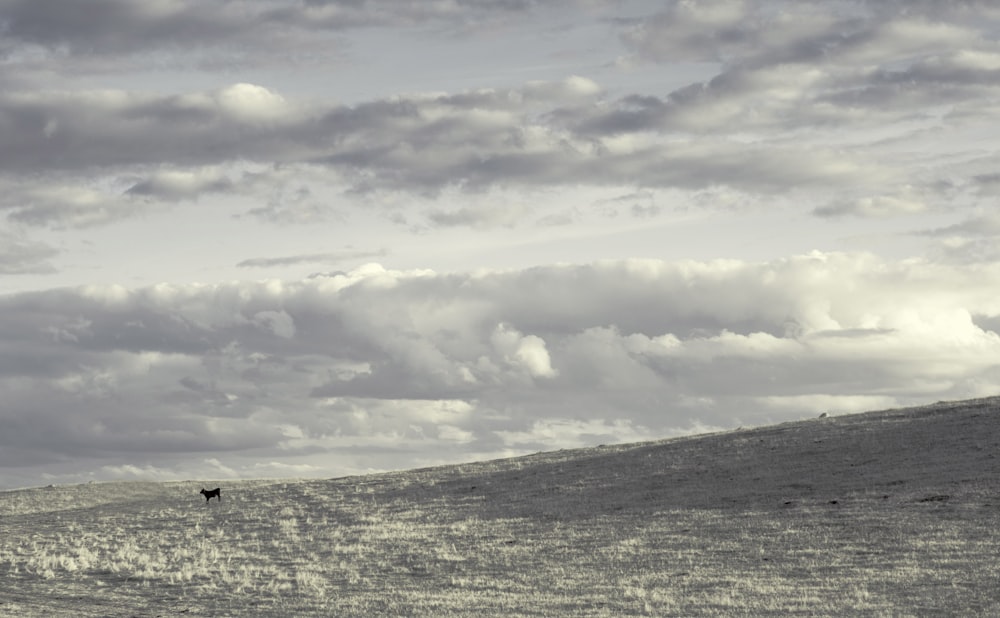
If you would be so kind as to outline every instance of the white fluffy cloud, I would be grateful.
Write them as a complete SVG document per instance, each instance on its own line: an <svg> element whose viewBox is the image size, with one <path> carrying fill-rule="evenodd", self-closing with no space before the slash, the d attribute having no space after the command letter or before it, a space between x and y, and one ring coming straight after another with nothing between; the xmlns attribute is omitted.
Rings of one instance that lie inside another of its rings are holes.
<svg viewBox="0 0 1000 618"><path fill-rule="evenodd" d="M532 377L553 377L558 373L551 367L551 360L544 340L536 335L525 336L504 324L499 324L491 337L491 341L506 363L518 370L522 370Z"/></svg>
<svg viewBox="0 0 1000 618"><path fill-rule="evenodd" d="M825 411L856 411L859 405L978 395L989 389L999 369L1000 336L988 326L1000 320L1000 303L991 292L1000 281L995 265L968 270L913 261L885 262L867 255L815 254L767 263L623 261L457 276L376 267L298 282L121 288L95 287L9 296L2 300L0 376L8 401L1 415L3 466L53 463L66 451L112 456L140 452L153 465L170 467L177 451L226 453L235 458L317 455L375 443L394 462L428 461L436 454L489 453L670 434L701 427L780 420Z"/></svg>

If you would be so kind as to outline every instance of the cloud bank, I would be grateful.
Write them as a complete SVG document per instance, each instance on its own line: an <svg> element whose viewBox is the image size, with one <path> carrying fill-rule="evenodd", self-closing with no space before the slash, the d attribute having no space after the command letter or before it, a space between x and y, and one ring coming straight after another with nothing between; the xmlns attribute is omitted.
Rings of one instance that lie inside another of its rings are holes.
<svg viewBox="0 0 1000 618"><path fill-rule="evenodd" d="M726 427L939 398L974 396L989 392L998 376L1000 305L992 291L1000 282L1000 269L994 266L968 270L917 262L885 262L873 256L816 253L767 263L728 261L674 263L634 260L473 274L387 270L377 265L302 281L140 287L92 286L9 296L2 299L4 349L0 354L0 381L7 398L0 420L0 464L15 474L48 469L74 454L102 463L128 458L171 470L191 458L216 457L246 476L258 462L279 461L325 471L348 452L359 468L490 456L713 427Z"/></svg>
<svg viewBox="0 0 1000 618"><path fill-rule="evenodd" d="M993 2L713 0L408 1L279 0L0 0L0 276L6 286L0 294L0 465L9 484L101 478L334 474L478 458L993 393L998 376L998 246L1000 11Z"/></svg>
<svg viewBox="0 0 1000 618"><path fill-rule="evenodd" d="M494 186L530 190L584 185L698 191L721 186L755 197L836 191L837 196L812 207L821 216L891 216L940 209L945 200L977 203L978 178L995 168L996 155L981 153L958 163L951 139L977 126L995 125L1000 68L999 11L985 3L800 3L716 1L668 3L665 9L621 22L616 28L627 62L661 65L682 61L716 64L715 76L669 92L610 93L587 77L448 93L404 94L352 104L290 98L266 86L243 82L210 89L165 94L117 89L6 89L0 99L0 137L8 146L0 156L1 181L9 188L0 204L11 220L28 225L65 226L104 224L144 212L143 203L188 201L212 192L255 194L245 166L278 167L310 186L319 170L327 186L342 192L402 191L423 196L453 187L474 193ZM289 49L288 33L348 33L367 28L398 29L417 22L439 25L528 19L542 9L532 3L478 2L435 4L400 2L392 12L368 3L312 3L232 2L203 5L189 2L137 3L124 0L85 0L76 11L56 11L46 2L5 2L0 6L10 73L30 62L32 45L54 54L67 49L69 63L92 54L131 58L154 44L181 58L193 40L210 47L253 42Z"/></svg>

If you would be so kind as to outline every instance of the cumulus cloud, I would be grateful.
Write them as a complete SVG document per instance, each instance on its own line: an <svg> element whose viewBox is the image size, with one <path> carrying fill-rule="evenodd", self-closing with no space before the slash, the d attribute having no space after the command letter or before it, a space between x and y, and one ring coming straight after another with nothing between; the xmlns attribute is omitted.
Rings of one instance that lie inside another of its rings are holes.
<svg viewBox="0 0 1000 618"><path fill-rule="evenodd" d="M914 261L886 262L867 255L813 254L765 263L621 261L460 275L367 268L300 281L160 286L148 288L88 287L2 297L0 380L8 399L0 418L4 453L33 448L32 462L54 462L65 453L140 453L166 461L177 451L272 458L279 452L317 455L375 439L393 457L437 447L460 455L655 437L696 427L761 422L827 411L856 411L861 404L904 404L916 398L950 398L980 394L998 368L1000 305L991 291L1000 283L1000 271L991 264L965 269ZM4 456L3 466L24 465Z"/></svg>
<svg viewBox="0 0 1000 618"><path fill-rule="evenodd" d="M491 337L491 342L500 354L504 362L510 365L517 370L524 370L529 376L539 378L554 377L558 372L552 368L550 356L543 339L535 335L526 336L504 324L499 324Z"/></svg>

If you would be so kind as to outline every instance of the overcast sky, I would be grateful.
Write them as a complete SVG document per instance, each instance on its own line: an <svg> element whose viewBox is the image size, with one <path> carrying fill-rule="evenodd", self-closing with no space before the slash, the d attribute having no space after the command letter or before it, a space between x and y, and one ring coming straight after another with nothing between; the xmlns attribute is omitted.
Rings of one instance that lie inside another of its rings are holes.
<svg viewBox="0 0 1000 618"><path fill-rule="evenodd" d="M200 479L341 475L660 437L997 393L1000 376L1000 15L996 2L913 0L844 1L664 0L0 0L0 488L111 479Z"/></svg>

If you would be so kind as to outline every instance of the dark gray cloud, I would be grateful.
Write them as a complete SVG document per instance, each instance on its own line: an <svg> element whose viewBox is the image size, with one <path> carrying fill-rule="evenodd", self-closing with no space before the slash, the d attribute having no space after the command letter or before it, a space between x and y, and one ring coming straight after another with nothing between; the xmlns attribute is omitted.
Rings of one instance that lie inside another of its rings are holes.
<svg viewBox="0 0 1000 618"><path fill-rule="evenodd" d="M216 69L281 62L317 63L343 53L342 32L376 28L428 27L457 33L497 24L533 13L540 4L532 1L466 0L445 3L398 0L376 2L347 0L230 0L151 2L135 2L131 0L79 0L68 6L56 0L3 0L0 4L0 23L4 37L0 53L21 63L61 72L70 70L99 72L115 69L134 68L142 64L158 66L196 66ZM569 7L578 6L579 2L568 0L558 3ZM49 56L39 62L37 50L44 50Z"/></svg>
<svg viewBox="0 0 1000 618"><path fill-rule="evenodd" d="M197 44L233 35L257 23L244 8L262 6L256 2L228 3L160 2L138 3L125 0L84 0L68 5L52 0L5 0L0 6L0 16L7 40L55 48L66 45L72 53L111 53L132 52L148 48L149 44L170 45Z"/></svg>

